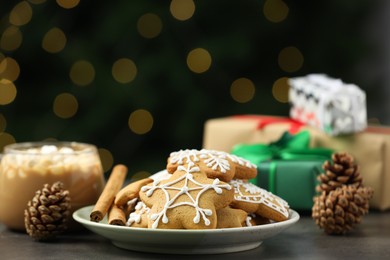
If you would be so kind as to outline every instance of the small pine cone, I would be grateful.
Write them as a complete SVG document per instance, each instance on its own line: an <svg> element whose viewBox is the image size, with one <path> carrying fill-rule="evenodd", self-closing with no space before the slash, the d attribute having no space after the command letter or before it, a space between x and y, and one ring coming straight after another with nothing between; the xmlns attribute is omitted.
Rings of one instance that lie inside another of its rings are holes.
<svg viewBox="0 0 390 260"><path fill-rule="evenodd" d="M40 241L49 240L66 230L67 226L67 222L70 215L70 202L69 191L63 189L63 182L57 182L50 186L49 184L45 184L42 190L38 190L32 200L28 202L27 208L24 213L25 217L25 227L28 234L33 238Z"/></svg>
<svg viewBox="0 0 390 260"><path fill-rule="evenodd" d="M357 187L362 186L362 178L359 172L359 167L355 164L352 156L346 153L339 152L332 155L332 162L328 161L329 160L325 161L322 167L325 172L318 176L319 185L316 186L316 191L320 193L324 191L327 193L343 185L351 185Z"/></svg>
<svg viewBox="0 0 390 260"><path fill-rule="evenodd" d="M355 225L360 223L362 216L368 213L369 209L369 201L373 193L371 188L365 187L357 187L349 185L343 185L343 186L329 192L328 195L324 190L321 195L314 197L314 204L312 210L312 217L315 221L316 224L328 234L335 235L342 235L352 230Z"/></svg>

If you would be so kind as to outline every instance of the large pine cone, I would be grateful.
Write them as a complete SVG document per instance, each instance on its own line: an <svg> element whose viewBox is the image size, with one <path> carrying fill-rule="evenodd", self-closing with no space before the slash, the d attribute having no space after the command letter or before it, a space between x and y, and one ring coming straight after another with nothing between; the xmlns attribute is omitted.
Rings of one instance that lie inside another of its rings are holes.
<svg viewBox="0 0 390 260"><path fill-rule="evenodd" d="M32 200L28 202L28 206L25 212L25 227L28 234L36 240L48 240L65 231L67 227L67 222L70 215L70 202L69 191L63 189L63 183L57 182L50 186L49 184L45 184L43 190L38 190Z"/></svg>
<svg viewBox="0 0 390 260"><path fill-rule="evenodd" d="M359 172L359 167L355 164L352 156L346 153L340 152L332 154L332 162L328 161L329 160L325 161L322 167L325 172L318 176L319 184L316 188L316 191L321 193L323 190L327 193L343 185L351 185L357 187L362 186L362 178Z"/></svg>
<svg viewBox="0 0 390 260"><path fill-rule="evenodd" d="M373 193L371 188L363 187L357 187L349 185L344 185L332 191L330 191L328 195L324 190L322 194L314 198L314 204L312 210L312 216L318 226L323 229L327 234L340 235L344 234L353 229L354 225L360 223L362 216L368 213L369 207L369 201Z"/></svg>

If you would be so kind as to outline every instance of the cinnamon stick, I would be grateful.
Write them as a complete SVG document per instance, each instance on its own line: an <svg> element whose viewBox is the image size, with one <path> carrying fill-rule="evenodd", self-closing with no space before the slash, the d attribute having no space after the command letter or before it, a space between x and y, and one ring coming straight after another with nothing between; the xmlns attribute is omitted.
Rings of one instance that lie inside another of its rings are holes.
<svg viewBox="0 0 390 260"><path fill-rule="evenodd" d="M113 169L105 187L102 192L90 215L90 220L96 222L100 222L104 217L107 213L113 202L117 193L121 188L124 182L127 172L127 166L121 165L116 165Z"/></svg>
<svg viewBox="0 0 390 260"><path fill-rule="evenodd" d="M108 223L111 225L115 225L124 226L126 222L125 212L114 204L113 203L108 213Z"/></svg>

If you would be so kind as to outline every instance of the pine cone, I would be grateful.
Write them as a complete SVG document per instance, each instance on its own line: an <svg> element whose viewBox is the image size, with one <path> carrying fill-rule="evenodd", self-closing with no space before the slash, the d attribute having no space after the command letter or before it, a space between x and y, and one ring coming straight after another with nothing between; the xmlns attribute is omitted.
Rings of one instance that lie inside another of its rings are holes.
<svg viewBox="0 0 390 260"><path fill-rule="evenodd" d="M69 191L63 189L63 182L57 182L50 186L49 184L45 184L43 190L38 190L32 200L28 202L28 206L25 212L25 225L27 233L33 238L37 240L49 240L66 230L68 217L70 216L70 204Z"/></svg>
<svg viewBox="0 0 390 260"><path fill-rule="evenodd" d="M343 185L351 185L357 187L362 186L362 178L359 172L359 167L355 164L352 156L346 153L339 152L332 155L332 162L328 161L329 160L325 161L322 167L325 172L319 175L318 179L320 183L316 188L316 191L321 193L323 190L327 193Z"/></svg>
<svg viewBox="0 0 390 260"><path fill-rule="evenodd" d="M373 192L371 188L363 187L356 187L352 185L344 185L332 191L330 191L328 195L324 190L322 194L314 198L314 204L312 210L312 216L318 226L323 229L327 234L340 235L344 234L352 230L355 224L360 223L362 216L368 213L369 207L369 201L372 196Z"/></svg>

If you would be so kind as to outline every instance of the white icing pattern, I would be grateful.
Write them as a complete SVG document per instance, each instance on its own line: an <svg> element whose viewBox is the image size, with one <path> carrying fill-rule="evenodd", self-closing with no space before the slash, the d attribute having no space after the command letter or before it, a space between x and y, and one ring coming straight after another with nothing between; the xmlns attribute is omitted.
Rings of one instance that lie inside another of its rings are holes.
<svg viewBox="0 0 390 260"><path fill-rule="evenodd" d="M206 226L210 225L210 220L206 217L212 215L212 209L202 208L199 205L199 201L202 194L208 190L213 189L217 194L221 194L223 189L230 190L231 186L228 184L221 184L219 179L214 179L212 184L205 184L197 182L193 177L192 173L199 172L201 171L193 162L189 162L187 167L181 166L178 167L178 171L186 172L177 179L164 184L160 184L160 179L153 182L152 186L145 186L141 188L141 192L146 192L146 195L150 197L155 190L159 189L163 191L165 195L165 203L164 207L160 212L150 215L150 219L153 221L152 228L157 228L160 220L165 224L168 223L167 211L173 208L186 205L194 207L196 211L196 215L193 219L194 224L199 224L201 216ZM175 203L176 199L182 195L187 195L190 201L186 202ZM171 199L167 190L176 190L179 192ZM173 187L172 185L184 180L184 183L182 187ZM191 196L190 191L194 191L199 190L195 198ZM191 188L188 186L189 182L193 183L197 186Z"/></svg>
<svg viewBox="0 0 390 260"><path fill-rule="evenodd" d="M198 150L192 149L191 150L187 149L185 150L181 150L176 152L172 152L170 155L170 162L174 164L178 163L177 164L181 165L185 164L184 159L188 162L192 161L193 162L197 162L199 161L198 154ZM192 156L192 160L191 158Z"/></svg>
<svg viewBox="0 0 390 260"><path fill-rule="evenodd" d="M212 151L206 150L201 150L200 153L200 158L204 159L204 162L207 166L213 170L217 170L219 169L222 173L226 173L230 168L230 164L228 160L225 158L227 158L227 154L223 152Z"/></svg>
<svg viewBox="0 0 390 260"><path fill-rule="evenodd" d="M136 212L135 210L134 212L130 213L129 217L126 223L127 226L131 226L134 223L140 223L142 218L142 215L147 214L149 214L150 210L142 201L139 201L135 207Z"/></svg>
<svg viewBox="0 0 390 260"><path fill-rule="evenodd" d="M248 227L252 227L253 226L251 222L252 218L252 215L248 214L248 216L246 218L246 226Z"/></svg>
<svg viewBox="0 0 390 260"><path fill-rule="evenodd" d="M236 179L229 182L234 188L234 196L235 200L240 201L251 203L259 204L263 204L282 214L286 217L290 216L289 215L288 208L288 203L279 197L251 183L245 182L241 180ZM241 192L241 188L244 188L245 192L251 193L250 195L246 195Z"/></svg>
<svg viewBox="0 0 390 260"><path fill-rule="evenodd" d="M252 168L257 168L257 166L249 161L237 156L224 152L220 151L210 150L203 149L199 151L194 149L188 150L181 150L177 152L170 153L170 161L172 164L176 164L182 165L188 162L192 162L195 163L201 160L210 168L214 170L219 170L223 173L226 173L226 171L230 170L231 166L228 159L229 159L233 162L245 167Z"/></svg>

